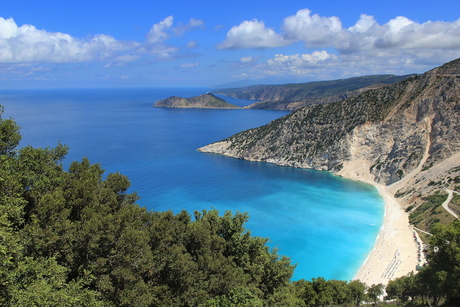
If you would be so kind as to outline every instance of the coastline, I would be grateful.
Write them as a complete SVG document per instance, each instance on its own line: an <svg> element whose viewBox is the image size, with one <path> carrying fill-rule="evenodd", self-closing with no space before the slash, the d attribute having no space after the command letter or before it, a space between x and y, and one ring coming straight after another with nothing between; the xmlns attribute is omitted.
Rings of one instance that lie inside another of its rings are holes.
<svg viewBox="0 0 460 307"><path fill-rule="evenodd" d="M414 235L418 235L414 231L409 223L409 217L394 197L394 192L407 183L407 181L397 182L390 186L386 186L376 183L373 176L369 173L370 166L370 162L362 158L358 158L351 161L347 161L343 163L343 167L336 175L352 180L359 181L372 185L377 189L384 202L384 219L372 249L366 259L361 265L358 271L354 276L353 280L359 280L369 286L380 284L387 285L389 281L416 271L418 263L418 247ZM218 142L218 143L207 145L205 150L199 147L199 151L219 154L223 154L230 157L237 157L226 151L230 142ZM265 161L280 165L274 161Z"/></svg>
<svg viewBox="0 0 460 307"><path fill-rule="evenodd" d="M401 207L390 191L385 186L375 183L368 171L367 163L360 159L349 163L337 174L346 178L363 182L375 186L383 199L385 208L384 219L373 247L369 255L353 278L365 283L369 286L380 283L386 285L391 280L406 275L411 272L415 271L418 263L417 254L417 244L414 238L414 232L409 223L408 215Z"/></svg>
<svg viewBox="0 0 460 307"><path fill-rule="evenodd" d="M377 188L383 199L385 204L384 220L373 248L369 255L358 271L354 278L359 280L365 283L369 286L381 283L385 285L391 280L406 275L411 272L415 271L418 263L417 256L417 245L414 239L414 234L409 224L408 215L400 207L394 197L387 192L385 187L374 183L373 185Z"/></svg>

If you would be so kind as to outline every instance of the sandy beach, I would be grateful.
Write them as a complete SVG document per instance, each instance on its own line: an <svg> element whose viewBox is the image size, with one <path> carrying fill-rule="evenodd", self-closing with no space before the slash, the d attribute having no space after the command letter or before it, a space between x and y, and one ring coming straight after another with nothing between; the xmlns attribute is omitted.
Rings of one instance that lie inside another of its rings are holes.
<svg viewBox="0 0 460 307"><path fill-rule="evenodd" d="M403 276L415 270L418 263L417 255L418 249L414 236L414 232L409 224L408 215L402 210L397 202L386 190L384 186L373 184L376 186L383 198L385 203L385 214L383 223L373 249L363 265L355 276L355 278L365 283L369 286L380 283L387 284L389 280Z"/></svg>
<svg viewBox="0 0 460 307"><path fill-rule="evenodd" d="M369 173L367 163L358 160L350 163L338 174L350 179L362 181L375 186L381 195L385 204L385 211L384 220L373 248L370 254L357 273L354 278L359 280L365 283L369 286L381 283L385 285L391 280L406 275L415 270L418 263L417 253L418 249L417 243L414 237L414 232L409 224L408 215L400 206L387 187L374 182Z"/></svg>

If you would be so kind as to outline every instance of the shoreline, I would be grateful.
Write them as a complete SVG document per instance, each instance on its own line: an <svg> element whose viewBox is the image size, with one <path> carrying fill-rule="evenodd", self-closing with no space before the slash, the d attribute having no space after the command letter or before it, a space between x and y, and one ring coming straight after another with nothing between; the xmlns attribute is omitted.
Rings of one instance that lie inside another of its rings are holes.
<svg viewBox="0 0 460 307"><path fill-rule="evenodd" d="M389 281L416 271L418 263L418 248L416 240L413 236L418 236L409 223L409 215L403 210L398 202L394 197L392 190L396 190L406 183L405 181L395 183L390 186L386 186L376 183L373 176L369 173L370 162L362 158L354 159L343 163L343 168L338 172L335 175L348 179L362 182L374 186L378 191L384 202L384 218L378 234L371 251L351 280L358 280L369 286L380 284L387 285ZM236 158L236 156L224 152L229 147L229 142L219 142L213 144L207 145L207 150L198 149L199 151L225 155L226 156ZM280 164L275 161L265 161L265 162L283 166L293 166Z"/></svg>
<svg viewBox="0 0 460 307"><path fill-rule="evenodd" d="M384 202L384 218L373 247L366 259L361 265L353 280L359 280L369 286L375 285L380 283L386 285L390 280L407 275L408 273L416 271L418 260L417 255L418 251L418 247L414 237L414 232L409 223L409 216L401 207L387 186L384 186L375 182L373 177L369 172L369 162L363 159L358 159L345 164L343 169L336 174L348 179L359 181L372 185L377 189Z"/></svg>
<svg viewBox="0 0 460 307"><path fill-rule="evenodd" d="M360 180L376 187L383 199L384 203L384 219L373 247L370 253L353 278L365 283L369 286L380 283L386 285L390 280L404 276L411 272L415 272L418 263L417 254L417 245L414 239L414 232L410 226L407 213L401 207L394 197L387 191L385 186L365 180Z"/></svg>
<svg viewBox="0 0 460 307"><path fill-rule="evenodd" d="M356 274L353 278L359 280L365 283L369 286L380 283L386 285L391 280L408 274L415 271L418 263L417 256L417 245L414 239L414 231L410 228L408 215L402 210L394 197L387 192L384 186L376 184L372 184L377 188L385 203L385 211L382 225L375 241L373 249Z"/></svg>

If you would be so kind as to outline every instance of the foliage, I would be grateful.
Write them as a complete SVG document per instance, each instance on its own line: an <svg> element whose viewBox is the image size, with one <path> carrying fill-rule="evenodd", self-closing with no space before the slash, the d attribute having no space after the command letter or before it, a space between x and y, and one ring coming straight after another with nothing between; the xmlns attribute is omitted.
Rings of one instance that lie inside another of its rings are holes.
<svg viewBox="0 0 460 307"><path fill-rule="evenodd" d="M280 255L266 245L268 239L252 236L243 226L249 218L247 214L225 212L221 217L216 210L196 212L192 218L188 212L149 212L136 204L136 193L127 193L130 183L126 177L118 173L105 175L100 165L90 163L87 158L71 163L68 171L63 170L62 161L69 149L61 144L54 148L35 148L28 146L17 150L20 135L18 126L11 120L0 120L0 306L197 306L204 303L210 306L240 305L261 306L270 300L278 302L280 306L291 297L280 294L280 290L288 287L294 268L289 259Z"/></svg>
<svg viewBox="0 0 460 307"><path fill-rule="evenodd" d="M442 204L448 197L447 193L437 191L439 192L423 197L423 203L419 206L410 214L409 219L410 223L421 229L431 232L436 223L442 221L442 224L449 224L454 218L449 215L445 218L446 212L442 207Z"/></svg>
<svg viewBox="0 0 460 307"><path fill-rule="evenodd" d="M87 158L71 163L68 171L63 170L62 161L69 149L59 143L55 148L16 148L20 139L19 129L13 120L0 121L0 130L3 136L0 150L0 306L275 306L358 306L364 302L376 304L382 293L383 285L368 286L358 281L325 280L321 277L290 282L294 267L287 257L279 256L276 249L270 249L266 244L268 239L252 236L244 227L249 217L246 213L225 212L222 216L216 210L195 212L193 216L186 212L150 212L138 206L136 193L127 193L130 186L129 179L118 173L104 175L104 171L99 164L91 164ZM428 255L429 263L417 275L412 274L390 282L386 288L388 297L404 302L437 305L443 302L456 306L460 300L460 222L456 221L447 227L435 226Z"/></svg>
<svg viewBox="0 0 460 307"><path fill-rule="evenodd" d="M301 280L294 282L294 286L296 290L296 295L301 301L300 306L359 306L363 301L367 300L368 296L369 290L365 284L357 280L349 282L338 280L326 280L321 277L313 278L311 281ZM383 289L383 285L373 286Z"/></svg>
<svg viewBox="0 0 460 307"><path fill-rule="evenodd" d="M445 301L445 306L458 306L460 299L460 221L457 220L447 226L438 224L434 229L435 234L431 237L429 246L428 257L429 262L416 274L412 273L408 275L389 282L386 288L388 298L395 298L402 302L409 302L412 304L418 302L423 305L438 306L441 302Z"/></svg>

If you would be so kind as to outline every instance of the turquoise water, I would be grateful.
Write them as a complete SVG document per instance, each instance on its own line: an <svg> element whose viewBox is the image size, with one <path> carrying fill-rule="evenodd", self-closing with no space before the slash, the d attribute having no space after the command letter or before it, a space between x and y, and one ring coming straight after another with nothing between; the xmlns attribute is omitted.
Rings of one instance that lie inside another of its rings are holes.
<svg viewBox="0 0 460 307"><path fill-rule="evenodd" d="M188 97L204 93L206 88L148 88L142 89L92 89L0 91L0 104L5 106L4 118L13 117L22 128L23 140L21 144L39 147L55 146L58 141L71 147L65 165L86 155L92 163L99 163L109 172L119 171L129 177L132 183L132 191L137 191L141 197L139 204L151 210L172 210L178 213L182 208L190 211L215 208L222 212L226 210L248 212L251 217L246 227L255 235L271 238L270 246L279 248L279 253L291 257L293 263L297 263L294 279L318 277L350 280L371 250L383 219L383 203L375 187L344 179L324 172L275 166L270 164L244 161L212 154L198 153L195 148L220 140L240 131L265 124L286 114L282 111L248 110L166 109L150 107L157 100L174 95ZM227 98L230 103L245 105L251 102Z"/></svg>

